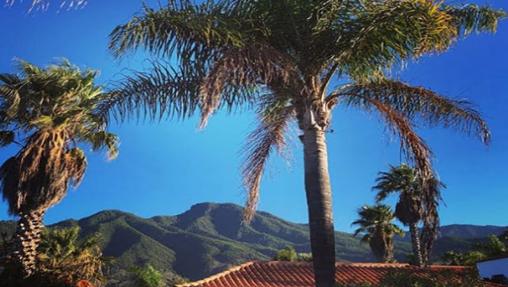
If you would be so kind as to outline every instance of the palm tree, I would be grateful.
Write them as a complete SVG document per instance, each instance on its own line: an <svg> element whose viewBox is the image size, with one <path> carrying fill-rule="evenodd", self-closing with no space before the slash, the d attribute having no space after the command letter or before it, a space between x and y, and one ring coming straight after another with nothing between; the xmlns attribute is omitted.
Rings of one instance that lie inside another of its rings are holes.
<svg viewBox="0 0 508 287"><path fill-rule="evenodd" d="M147 7L127 23L116 27L110 35L110 48L117 57L142 47L155 57L153 69L128 76L120 87L121 92L110 103L116 117L122 119L138 115L139 107L143 107L143 114L155 119L168 117L186 118L192 116L198 108L201 112L200 126L204 127L213 113L220 108L232 111L242 107L253 108L258 112L259 126L248 138L243 176L248 195L245 216L247 222L251 220L259 198L259 188L265 166L272 150L284 150L288 125L295 121L300 130L304 160L305 182L316 286L334 286L335 252L331 189L328 171L326 133L330 126L332 110L338 105L379 112L381 116L401 139L402 143L424 179L431 177L430 151L413 129L413 120L434 125L439 123L477 134L487 143L489 136L488 129L478 113L465 101L450 100L431 91L386 78L385 73L392 66L428 53L443 52L459 38L472 32L494 31L503 12L473 5L458 7L446 5L440 1L416 0L365 1L315 0L216 0L194 4L189 0L171 0L167 5L157 10ZM429 209L434 206L433 195L430 191L426 196ZM428 221L429 230L435 230L436 222Z"/></svg>
<svg viewBox="0 0 508 287"><path fill-rule="evenodd" d="M40 266L40 275L54 284L66 282L74 285L81 280L86 280L94 283L94 286L100 286L104 283L103 268L105 259L103 258L99 243L101 238L96 233L81 240L79 238L80 228L77 226L64 229L53 229L45 231L43 234L41 243L39 247L39 254L38 259Z"/></svg>
<svg viewBox="0 0 508 287"><path fill-rule="evenodd" d="M47 209L61 201L66 194L69 186L77 187L83 178L87 164L85 155L78 143L90 144L93 150L106 149L110 158L116 157L118 141L116 136L106 131L105 119L100 117L98 112L101 102L108 96L101 87L94 84L96 72L91 70L81 71L65 60L58 64L43 69L24 61L18 61L18 74L0 74L0 133L2 146L14 143L20 146L19 152L14 156L6 160L0 168L1 193L8 206L10 214L19 216L15 238L16 253L13 257L16 266L23 277L29 276L35 269L36 250L39 244L44 215Z"/></svg>
<svg viewBox="0 0 508 287"><path fill-rule="evenodd" d="M376 180L377 184L373 188L378 191L375 201L380 202L384 200L392 193L399 193L399 199L396 205L395 212L395 217L406 226L410 229L413 251L418 266L423 266L424 262L428 262L428 258L423 258L422 251L418 229L418 223L422 220L425 213L423 202L424 187L422 186L422 182L416 170L405 164L395 167L392 166L388 172L381 172L379 176ZM439 187L445 186L435 179Z"/></svg>
<svg viewBox="0 0 508 287"><path fill-rule="evenodd" d="M393 245L393 239L394 235L403 235L403 231L398 226L393 223L395 217L390 207L386 205L378 204L374 206L364 206L358 210L359 219L353 222L353 225L358 225L359 227L354 231L354 236L362 235L361 241L369 243L374 256L381 262L391 262L394 260Z"/></svg>

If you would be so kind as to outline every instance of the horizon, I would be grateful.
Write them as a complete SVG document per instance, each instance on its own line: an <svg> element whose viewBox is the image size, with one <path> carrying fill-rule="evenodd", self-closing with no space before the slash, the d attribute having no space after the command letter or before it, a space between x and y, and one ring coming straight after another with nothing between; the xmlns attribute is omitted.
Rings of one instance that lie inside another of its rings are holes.
<svg viewBox="0 0 508 287"><path fill-rule="evenodd" d="M62 223L68 221L80 221L85 220L106 212L111 212L125 214L134 216L139 218L146 219L152 219L158 217L174 217L179 216L189 211L197 205L216 205L220 206L229 205L233 205L238 208L242 208L244 207L236 203L228 202L199 202L192 205L186 210L180 213L172 214L159 214L151 216L142 216L135 213L122 210L118 209L107 209L101 210L85 216L78 218L71 217L59 220L48 225L53 225ZM459 226L467 226L483 228L485 227L508 228L508 225L493 225L489 224L483 225L472 224L450 223L451 224L441 225L440 228L446 227ZM262 210L257 210L257 212L263 213L272 216L276 217L277 219L285 221L292 224L301 225L309 225L305 222L297 222L291 221L281 217L279 217L269 212ZM0 223L3 222L15 222L11 219L0 219ZM335 232L342 232L349 233L351 232L336 229ZM406 229L404 232L408 232Z"/></svg>
<svg viewBox="0 0 508 287"><path fill-rule="evenodd" d="M252 111L241 111L228 115L222 112L210 119L209 126L203 131L197 131L197 117L184 121L165 121L157 123L130 121L121 125L115 124L110 129L119 135L121 143L119 158L108 163L104 154L87 153L89 164L84 181L77 190L71 190L62 202L48 211L46 223L50 224L71 218L82 218L104 210L121 210L146 218L159 215L180 214L194 204L208 202L226 202L242 205L245 197L242 190L240 172L241 160L240 151L246 135L252 130L254 117ZM439 177L449 187L443 190L444 204L440 207L441 225L461 224L505 226L508 215L506 193L508 189L508 171L505 164L508 160L508 134L505 95L508 88L508 57L504 56L508 48L508 19L501 22L497 34L472 35L456 44L446 53L423 58L416 63L409 63L404 71L396 74L400 79L435 90L451 98L466 98L472 101L486 119L492 131L493 139L490 146L485 147L476 139L442 128L427 128L418 130L434 152L434 161ZM143 68L146 64L143 53L137 53L116 61L107 50L107 34L117 25L123 23L138 11L142 4L135 1L110 0L106 3L102 1L90 1L85 9L57 12L52 9L44 13L27 14L23 5L0 9L0 25L15 28L5 32L5 40L0 46L0 73L13 72L13 58L20 58L44 66L63 56L78 66L102 70L98 82L109 85L127 71ZM390 136L375 115L340 108L334 112L332 126L334 132L327 135L334 208L335 230L351 232L357 208L373 202L374 194L371 190L377 173L402 162L397 141ZM259 209L291 222L306 223L307 213L303 181L302 149L294 134L290 146L292 160L288 162L277 156L272 157L263 180ZM492 7L508 9L507 1L493 0L489 1L469 1L476 3L489 3ZM17 150L13 145L0 151L2 162ZM0 202L0 221L9 219L5 202ZM146 3L153 5L157 2L153 0Z"/></svg>

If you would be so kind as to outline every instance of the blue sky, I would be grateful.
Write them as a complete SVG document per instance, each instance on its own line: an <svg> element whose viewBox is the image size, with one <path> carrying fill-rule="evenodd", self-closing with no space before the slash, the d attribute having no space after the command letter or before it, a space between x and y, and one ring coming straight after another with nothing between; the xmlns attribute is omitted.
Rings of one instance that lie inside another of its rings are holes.
<svg viewBox="0 0 508 287"><path fill-rule="evenodd" d="M245 197L241 184L240 172L241 158L240 150L246 135L254 126L254 118L251 112L245 111L229 115L220 113L212 119L204 131L197 131L197 119L157 123L130 122L111 127L121 138L121 151L118 160L108 162L103 154L89 154L89 166L84 182L77 190L71 190L62 203L50 209L45 222L51 223L68 218L80 218L104 209L118 209L145 216L178 214L198 202L232 202L242 204ZM425 58L409 64L405 70L395 76L416 85L422 85L454 98L466 98L474 102L489 123L493 136L492 144L486 148L477 140L454 131L437 128L419 130L435 153L434 162L439 176L448 187L443 193L445 204L440 211L443 224L460 223L506 225L508 216L507 200L508 184L508 111L506 107L508 84L508 21L503 21L496 35L473 35L455 45L448 53ZM45 13L26 14L26 5L0 9L0 25L3 29L0 45L0 72L13 72L13 58L18 57L43 66L60 57L66 57L77 65L101 70L100 83L106 84L130 69L138 69L146 64L144 57L138 55L115 61L107 50L107 36L115 26L126 21L141 8L141 0L91 0L85 9L58 13L51 9ZM376 115L351 110L337 109L333 119L334 133L328 134L330 171L333 188L335 225L338 230L351 230L350 223L356 218L356 209L366 203L372 203L373 193L371 189L378 171L400 162L398 140L389 135ZM303 186L302 151L295 132L291 144L291 160L282 160L276 157L271 161L263 182L260 209L292 221L306 222L307 214ZM0 160L4 160L15 152L14 146L0 150ZM506 0L480 1L508 10ZM8 219L6 203L0 203L0 219Z"/></svg>

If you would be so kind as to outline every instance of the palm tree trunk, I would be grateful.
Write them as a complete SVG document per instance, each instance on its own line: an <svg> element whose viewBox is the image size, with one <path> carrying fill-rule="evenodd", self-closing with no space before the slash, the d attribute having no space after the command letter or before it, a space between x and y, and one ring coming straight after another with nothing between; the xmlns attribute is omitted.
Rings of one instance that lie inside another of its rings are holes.
<svg viewBox="0 0 508 287"><path fill-rule="evenodd" d="M15 263L19 269L20 276L24 278L29 277L35 271L36 263L37 249L39 245L41 237L41 233L44 226L42 221L44 213L44 211L32 211L20 214L20 218L18 222L15 237L16 250L13 258Z"/></svg>
<svg viewBox="0 0 508 287"><path fill-rule="evenodd" d="M309 128L304 130L302 141L304 146L305 185L308 209L311 246L313 257L313 262L315 281L316 287L335 287L335 244L331 192L328 168L327 149L325 138L325 132L317 128Z"/></svg>
<svg viewBox="0 0 508 287"><path fill-rule="evenodd" d="M423 265L423 258L422 254L420 238L418 233L418 229L416 223L412 223L409 225L410 231L413 251L416 261L417 266L422 267Z"/></svg>
<svg viewBox="0 0 508 287"><path fill-rule="evenodd" d="M385 263L389 263L394 262L394 251L393 238L389 237L389 235L386 235L384 239L385 245L385 252L384 261Z"/></svg>

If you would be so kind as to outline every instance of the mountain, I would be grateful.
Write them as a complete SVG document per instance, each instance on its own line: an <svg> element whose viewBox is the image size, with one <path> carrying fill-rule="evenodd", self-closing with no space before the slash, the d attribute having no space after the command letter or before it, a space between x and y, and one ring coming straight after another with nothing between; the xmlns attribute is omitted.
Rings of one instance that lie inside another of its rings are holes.
<svg viewBox="0 0 508 287"><path fill-rule="evenodd" d="M440 237L449 237L467 239L475 239L485 237L490 235L494 235L498 236L499 235L508 229L508 226L505 227L488 225L483 226L471 225L464 225L455 224L451 225L443 226L440 229Z"/></svg>
<svg viewBox="0 0 508 287"><path fill-rule="evenodd" d="M82 232L81 237L96 233L101 234L103 252L105 256L116 258L115 263L118 268L125 270L132 266L150 264L162 271L176 273L184 277L195 280L223 270L231 266L250 260L267 260L273 257L277 251L289 245L294 246L298 252L310 252L307 225L291 223L264 212L258 212L251 224L247 226L242 224L242 207L232 204L201 203L193 206L187 211L175 216L158 216L150 218L142 218L130 213L113 210L103 211L81 220L67 220L51 226L60 228L79 225ZM337 259L344 261L373 261L368 245L361 243L349 233L336 232ZM445 237L438 240L436 248L440 253L452 249L461 250L470 246L471 237L461 238L462 234L469 236L475 235L486 236L491 229L479 229L475 231L475 226L467 226L468 232L461 233L459 225L454 225L453 228L443 227L444 233L458 236L453 238ZM410 242L397 240L396 256L401 259L411 252ZM11 234L15 228L12 222L0 222L0 231L8 229Z"/></svg>

